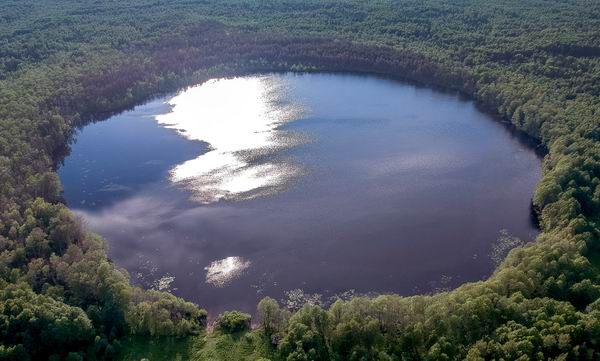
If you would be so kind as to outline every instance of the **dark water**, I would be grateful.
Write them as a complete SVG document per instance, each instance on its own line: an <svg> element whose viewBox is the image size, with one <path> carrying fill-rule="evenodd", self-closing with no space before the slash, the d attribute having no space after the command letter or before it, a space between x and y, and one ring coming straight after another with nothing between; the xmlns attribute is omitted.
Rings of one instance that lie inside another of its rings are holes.
<svg viewBox="0 0 600 361"><path fill-rule="evenodd" d="M488 276L494 268L489 255L502 230L528 241L537 234L530 217L530 198L540 174L540 160L530 148L495 119L477 110L473 103L448 94L373 77L318 74L303 75L281 74L226 80L197 88L187 101L190 109L165 104L172 96L152 102L83 129L60 171L68 205L80 213L92 228L108 240L111 259L131 272L133 280L147 287L167 289L208 309L213 314L228 309L252 310L263 295L286 299L286 292L322 295L321 300L342 293L398 293L407 295L451 287ZM208 171L206 151L236 158L217 161ZM259 118L266 114L277 122L266 131ZM179 172L174 168L197 157L200 161ZM237 146L253 136L266 136L241 147ZM261 99L261 110L254 114L254 99ZM157 121L154 116L171 112L172 117ZM213 116L223 120L206 127ZM220 108L238 113L220 114ZM176 120L188 116L190 123ZM212 91L223 93L211 98ZM235 105L238 100L248 107Z"/></svg>

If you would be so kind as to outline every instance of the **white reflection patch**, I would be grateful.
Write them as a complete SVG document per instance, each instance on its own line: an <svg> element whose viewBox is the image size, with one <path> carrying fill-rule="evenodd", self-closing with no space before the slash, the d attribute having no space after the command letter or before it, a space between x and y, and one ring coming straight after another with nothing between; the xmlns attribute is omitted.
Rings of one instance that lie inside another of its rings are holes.
<svg viewBox="0 0 600 361"><path fill-rule="evenodd" d="M176 166L171 172L171 181L183 185L192 191L192 199L204 203L211 203L223 199L242 199L251 198L259 194L270 193L300 173L300 168L288 161L272 158L276 152L302 142L298 137L291 137L286 132L276 129L283 124L298 118L301 111L300 106L284 103L285 85L281 80L265 77L247 77L228 79L215 79L187 90L168 101L172 108L170 113L156 116L157 121L165 127L177 130L181 135L189 139L208 143L209 151L196 158Z"/></svg>
<svg viewBox="0 0 600 361"><path fill-rule="evenodd" d="M218 287L223 287L233 279L238 277L250 266L251 262L239 257L226 257L228 258L212 262L209 266L204 268L207 272L206 277L206 283L208 283Z"/></svg>
<svg viewBox="0 0 600 361"><path fill-rule="evenodd" d="M159 291L170 291L172 290L171 285L172 283L175 279L175 277L166 275L155 281L152 288Z"/></svg>

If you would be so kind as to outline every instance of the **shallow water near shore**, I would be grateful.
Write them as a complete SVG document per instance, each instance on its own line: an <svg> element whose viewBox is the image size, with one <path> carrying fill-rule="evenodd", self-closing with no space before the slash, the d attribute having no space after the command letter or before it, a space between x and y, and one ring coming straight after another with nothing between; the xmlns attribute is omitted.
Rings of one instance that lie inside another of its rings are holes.
<svg viewBox="0 0 600 361"><path fill-rule="evenodd" d="M377 77L341 74L298 74L286 73L217 79L157 100L83 128L60 170L68 205L110 244L109 258L129 271L134 282L149 288L167 290L203 306L213 315L230 308L252 312L260 299L268 295L294 306L308 299L317 303L355 294L394 293L409 295L449 288L488 276L494 268L490 255L503 231L529 242L537 233L530 216L530 200L541 171L541 161L527 142L498 121L457 96Z"/></svg>

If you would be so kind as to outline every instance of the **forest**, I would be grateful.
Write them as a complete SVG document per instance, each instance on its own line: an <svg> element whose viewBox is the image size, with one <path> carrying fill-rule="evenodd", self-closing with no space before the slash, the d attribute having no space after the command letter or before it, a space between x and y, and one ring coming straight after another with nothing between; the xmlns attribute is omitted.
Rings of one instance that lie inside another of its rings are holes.
<svg viewBox="0 0 600 361"><path fill-rule="evenodd" d="M192 347L176 340L172 345L190 359L305 360L600 360L600 2L577 0L427 0L365 1L351 0L236 0L26 1L7 0L0 3L0 360L50 360L117 359L127 354L132 336L144 345L158 339L198 340ZM128 273L108 259L106 242L88 229L65 205L56 169L68 153L78 127L95 122L157 96L216 77L279 70L304 72L333 71L376 74L459 92L537 140L544 149L543 176L531 198L542 229L536 241L512 250L489 279L435 294L406 297L391 295L340 300L327 308L308 303L298 309L287 309L268 297L257 305L257 320L235 310L218 316L213 331L207 334L207 313L199 306L164 292L141 289L131 284Z"/></svg>

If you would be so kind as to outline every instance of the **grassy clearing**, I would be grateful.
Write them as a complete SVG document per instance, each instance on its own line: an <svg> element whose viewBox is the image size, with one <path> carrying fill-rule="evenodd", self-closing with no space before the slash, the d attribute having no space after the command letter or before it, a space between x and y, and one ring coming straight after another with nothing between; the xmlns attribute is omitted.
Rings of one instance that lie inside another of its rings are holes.
<svg viewBox="0 0 600 361"><path fill-rule="evenodd" d="M199 338L203 338L206 336L198 336L182 338L160 337L161 338L141 337L137 336L128 338L122 343L123 347L122 351L119 355L119 361L139 361L145 359L152 361L183 361L190 360L191 350L192 344Z"/></svg>
<svg viewBox="0 0 600 361"><path fill-rule="evenodd" d="M123 342L123 349L119 357L119 361L139 361L145 359L149 361L254 361L262 359L273 359L273 351L267 338L259 331L251 331L234 334L223 334L219 332L184 338L164 338L132 337Z"/></svg>

